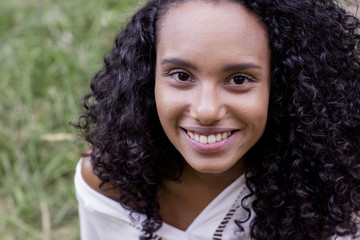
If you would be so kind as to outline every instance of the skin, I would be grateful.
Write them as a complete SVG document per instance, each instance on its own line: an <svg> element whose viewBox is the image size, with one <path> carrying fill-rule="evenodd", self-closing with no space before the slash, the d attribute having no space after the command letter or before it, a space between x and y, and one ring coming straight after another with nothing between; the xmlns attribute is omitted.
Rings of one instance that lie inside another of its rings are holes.
<svg viewBox="0 0 360 240"><path fill-rule="evenodd" d="M232 2L222 1L216 4L203 1L187 1L169 9L158 24L155 98L160 121L167 136L184 158L185 166L180 183L166 180L158 192L161 214L165 222L180 229L185 230L202 210L225 188L246 170L242 156L259 140L263 133L266 125L270 87L270 52L266 32L258 17L240 5ZM188 136L187 131L200 135L208 136L230 131L230 137L213 145L199 143Z"/></svg>

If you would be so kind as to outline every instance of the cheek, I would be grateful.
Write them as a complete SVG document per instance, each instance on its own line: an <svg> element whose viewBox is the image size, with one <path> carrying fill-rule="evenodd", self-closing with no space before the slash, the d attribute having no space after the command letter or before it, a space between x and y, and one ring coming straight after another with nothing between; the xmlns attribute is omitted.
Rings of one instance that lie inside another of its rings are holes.
<svg viewBox="0 0 360 240"><path fill-rule="evenodd" d="M161 111L165 113L170 112L168 113L173 112L171 114L175 113L175 112L179 113L184 110L186 110L184 108L189 104L191 96L192 95L187 92L189 91L184 91L178 90L175 88L159 80L155 84L155 100L158 111Z"/></svg>
<svg viewBox="0 0 360 240"><path fill-rule="evenodd" d="M255 94L246 98L243 98L242 101L241 106L243 107L238 108L240 112L239 115L243 117L245 121L248 125L251 125L258 130L261 131L264 129L267 121L268 109L269 99L269 95L265 92L261 93L263 94Z"/></svg>
<svg viewBox="0 0 360 240"><path fill-rule="evenodd" d="M262 133L264 130L266 125L268 114L268 107L269 101L268 96L265 97L263 96L255 107L257 114L257 121L256 121L258 126L257 127Z"/></svg>
<svg viewBox="0 0 360 240"><path fill-rule="evenodd" d="M156 107L158 112L159 118L163 127L170 124L178 118L181 113L181 106L182 104L181 99L178 94L174 94L170 89L165 86L160 84L156 84L155 87L155 97Z"/></svg>
<svg viewBox="0 0 360 240"><path fill-rule="evenodd" d="M160 89L157 83L155 86L155 101L158 114L159 117L162 124L163 124L163 121L164 115L167 111L166 110L167 106L166 101L165 102L166 97L161 89L161 87Z"/></svg>
<svg viewBox="0 0 360 240"><path fill-rule="evenodd" d="M269 101L268 96L261 96L261 97L257 99L257 101L253 104L252 108L255 113L255 115L257 118L259 122L259 124L261 124L265 125L265 124L267 120L268 111L268 107Z"/></svg>

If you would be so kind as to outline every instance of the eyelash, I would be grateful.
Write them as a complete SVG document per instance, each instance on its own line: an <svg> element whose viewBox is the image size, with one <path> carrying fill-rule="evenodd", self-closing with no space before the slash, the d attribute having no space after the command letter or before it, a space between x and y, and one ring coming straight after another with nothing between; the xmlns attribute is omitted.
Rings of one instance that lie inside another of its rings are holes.
<svg viewBox="0 0 360 240"><path fill-rule="evenodd" d="M249 82L254 82L253 76L252 78L251 76L244 74L236 74L227 79L226 82L226 83L232 85L239 86L243 85ZM167 73L166 75L170 76L176 80L176 81L183 82L188 82L192 78L190 74L183 70L179 69L178 70L174 70ZM245 83L238 84L234 82L235 83L231 83L232 80L237 77L241 77L244 79L242 79ZM175 76L181 74L186 74L188 78L187 80L183 80L179 79L180 78Z"/></svg>
<svg viewBox="0 0 360 240"><path fill-rule="evenodd" d="M185 71L181 70L172 70L174 71L170 71L170 72L166 74L168 75L175 79L176 80L181 82L185 82L189 81L190 78L191 80L191 75ZM176 75L180 75L178 74L185 74L189 77L188 78L187 80L182 80L178 78L180 77L175 77Z"/></svg>
<svg viewBox="0 0 360 240"><path fill-rule="evenodd" d="M236 77L242 77L242 80L247 81L247 84L249 82L253 82L254 80L251 76L243 74L238 74L231 76L227 81L227 83L231 84L238 85L238 86L246 84L246 83L244 83L238 84L234 82L235 83L230 83L230 81Z"/></svg>

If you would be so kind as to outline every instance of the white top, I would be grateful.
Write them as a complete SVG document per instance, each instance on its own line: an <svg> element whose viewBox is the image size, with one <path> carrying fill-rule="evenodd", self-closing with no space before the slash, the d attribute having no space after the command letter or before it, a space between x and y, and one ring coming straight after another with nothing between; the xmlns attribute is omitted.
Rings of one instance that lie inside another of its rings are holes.
<svg viewBox="0 0 360 240"><path fill-rule="evenodd" d="M249 193L245 183L244 175L236 180L225 189L202 211L185 231L176 228L164 222L159 230L155 232L154 239L171 240L211 240L209 239L233 240L250 239L249 234L249 224L251 219L241 225L245 231L240 231L238 226L234 222L235 219L243 219L247 217L247 213L241 206L241 199ZM99 193L86 184L81 174L81 159L76 167L75 182L76 194L78 201L80 222L81 236L81 240L117 240L122 239L133 240L138 240L141 233L141 221L146 217L140 214L134 215L138 217L132 221L129 217L129 211L125 209L117 202ZM246 204L250 206L250 199Z"/></svg>
<svg viewBox="0 0 360 240"><path fill-rule="evenodd" d="M243 231L234 223L236 219L246 219L247 213L241 206L241 199L249 193L244 175L242 175L219 194L196 218L185 231L176 228L164 222L159 230L155 232L153 239L164 240L250 240L249 229L249 225L254 215L253 210L249 220L241 224ZM78 201L81 235L81 240L119 240L123 239L130 240L138 240L141 233L141 223L146 217L140 214L133 215L137 218L132 220L129 217L130 211L126 210L117 202L99 193L86 184L81 174L81 159L76 166L75 182L76 194ZM353 239L350 237L339 237L333 236L331 240L348 240ZM251 200L248 200L245 204L250 207Z"/></svg>

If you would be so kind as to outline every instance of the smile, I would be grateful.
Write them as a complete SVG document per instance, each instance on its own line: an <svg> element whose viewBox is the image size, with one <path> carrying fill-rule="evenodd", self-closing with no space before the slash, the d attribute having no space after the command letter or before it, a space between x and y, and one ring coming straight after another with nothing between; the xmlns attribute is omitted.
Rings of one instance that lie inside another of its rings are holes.
<svg viewBox="0 0 360 240"><path fill-rule="evenodd" d="M222 141L223 140L231 136L231 131L225 132L220 133L212 134L208 136L197 133L196 132L186 131L187 135L192 139L202 144L211 144Z"/></svg>

